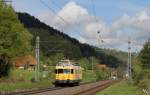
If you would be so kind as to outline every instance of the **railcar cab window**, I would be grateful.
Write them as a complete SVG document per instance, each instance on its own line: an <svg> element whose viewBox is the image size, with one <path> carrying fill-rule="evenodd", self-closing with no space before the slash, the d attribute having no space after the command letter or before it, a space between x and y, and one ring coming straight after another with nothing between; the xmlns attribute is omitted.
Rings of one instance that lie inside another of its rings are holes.
<svg viewBox="0 0 150 95"><path fill-rule="evenodd" d="M55 69L55 73L56 75L58 70L56 69Z"/></svg>
<svg viewBox="0 0 150 95"><path fill-rule="evenodd" d="M72 70L71 68L71 74L75 73L74 72L73 68Z"/></svg>

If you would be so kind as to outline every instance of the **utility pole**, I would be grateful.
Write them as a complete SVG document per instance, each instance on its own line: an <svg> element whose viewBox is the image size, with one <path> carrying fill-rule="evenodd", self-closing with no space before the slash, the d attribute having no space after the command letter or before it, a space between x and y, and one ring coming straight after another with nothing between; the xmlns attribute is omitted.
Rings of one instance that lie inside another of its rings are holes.
<svg viewBox="0 0 150 95"><path fill-rule="evenodd" d="M100 43L100 33L102 32L98 31L97 30L98 38L98 43Z"/></svg>
<svg viewBox="0 0 150 95"><path fill-rule="evenodd" d="M94 66L93 61L93 55L91 58L92 68L92 72L94 72L93 68L94 70L93 66L94 68L93 64Z"/></svg>
<svg viewBox="0 0 150 95"><path fill-rule="evenodd" d="M104 40L102 40L101 36L100 32L101 33L100 31L96 32L98 33L98 43L99 43L103 44L102 47L103 46L102 48L104 49L105 48L104 44L102 43L104 43Z"/></svg>
<svg viewBox="0 0 150 95"><path fill-rule="evenodd" d="M39 81L39 68L40 70L39 63L39 41L40 39L38 35L36 38L36 60L35 73L35 81Z"/></svg>
<svg viewBox="0 0 150 95"><path fill-rule="evenodd" d="M132 78L132 71L131 70L132 66L131 59L132 61L131 56L131 42L129 37L128 39L128 59L127 70L127 74L129 78Z"/></svg>

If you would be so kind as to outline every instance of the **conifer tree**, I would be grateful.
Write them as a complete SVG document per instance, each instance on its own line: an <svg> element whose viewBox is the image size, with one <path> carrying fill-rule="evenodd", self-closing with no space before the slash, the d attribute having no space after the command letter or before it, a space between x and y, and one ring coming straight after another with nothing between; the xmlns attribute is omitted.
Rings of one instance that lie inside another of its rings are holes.
<svg viewBox="0 0 150 95"><path fill-rule="evenodd" d="M145 44L142 50L141 51L139 56L142 64L143 69L145 69L150 68L150 38Z"/></svg>

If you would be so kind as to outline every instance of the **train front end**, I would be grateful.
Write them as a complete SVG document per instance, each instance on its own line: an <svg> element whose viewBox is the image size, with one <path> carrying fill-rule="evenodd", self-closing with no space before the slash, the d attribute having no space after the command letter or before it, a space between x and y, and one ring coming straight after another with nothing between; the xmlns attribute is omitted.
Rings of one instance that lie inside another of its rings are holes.
<svg viewBox="0 0 150 95"><path fill-rule="evenodd" d="M82 79L82 70L80 66L78 65L72 64L68 61L64 61L58 64L57 65L55 71L55 80L54 84L55 86L70 85L79 85L79 84Z"/></svg>

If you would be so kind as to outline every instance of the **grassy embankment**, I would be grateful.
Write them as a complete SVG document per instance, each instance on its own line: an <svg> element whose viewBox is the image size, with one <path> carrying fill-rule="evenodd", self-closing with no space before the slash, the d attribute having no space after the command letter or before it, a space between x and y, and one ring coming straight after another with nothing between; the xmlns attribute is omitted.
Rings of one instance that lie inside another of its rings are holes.
<svg viewBox="0 0 150 95"><path fill-rule="evenodd" d="M83 80L81 81L86 82L96 81L96 74L91 70L85 70L87 71L83 71L83 77L82 75L83 79Z"/></svg>
<svg viewBox="0 0 150 95"><path fill-rule="evenodd" d="M121 81L123 82L120 82L107 88L104 90L96 94L97 95L144 95L141 89L139 89L135 86L134 86L126 81Z"/></svg>
<svg viewBox="0 0 150 95"><path fill-rule="evenodd" d="M52 82L54 78L54 74L51 70L51 74L47 74L47 77L46 78L42 78L40 82L32 82L31 80L34 76L34 71L26 70L14 69L16 70L12 70L9 77L1 79L0 80L0 92L10 92L18 90L28 89L35 88L45 87L52 86ZM96 79L96 75L91 70L87 70L83 72L83 81L81 82L86 82L95 81Z"/></svg>
<svg viewBox="0 0 150 95"><path fill-rule="evenodd" d="M52 85L52 78L53 80L52 76L54 75L49 76L51 75L47 75L47 77L41 79L41 81L37 82L32 82L31 80L33 79L34 75L34 71L24 70L14 69L16 70L12 70L10 76L6 78L0 79L0 92L9 92L19 90L34 88L47 87L51 85Z"/></svg>

